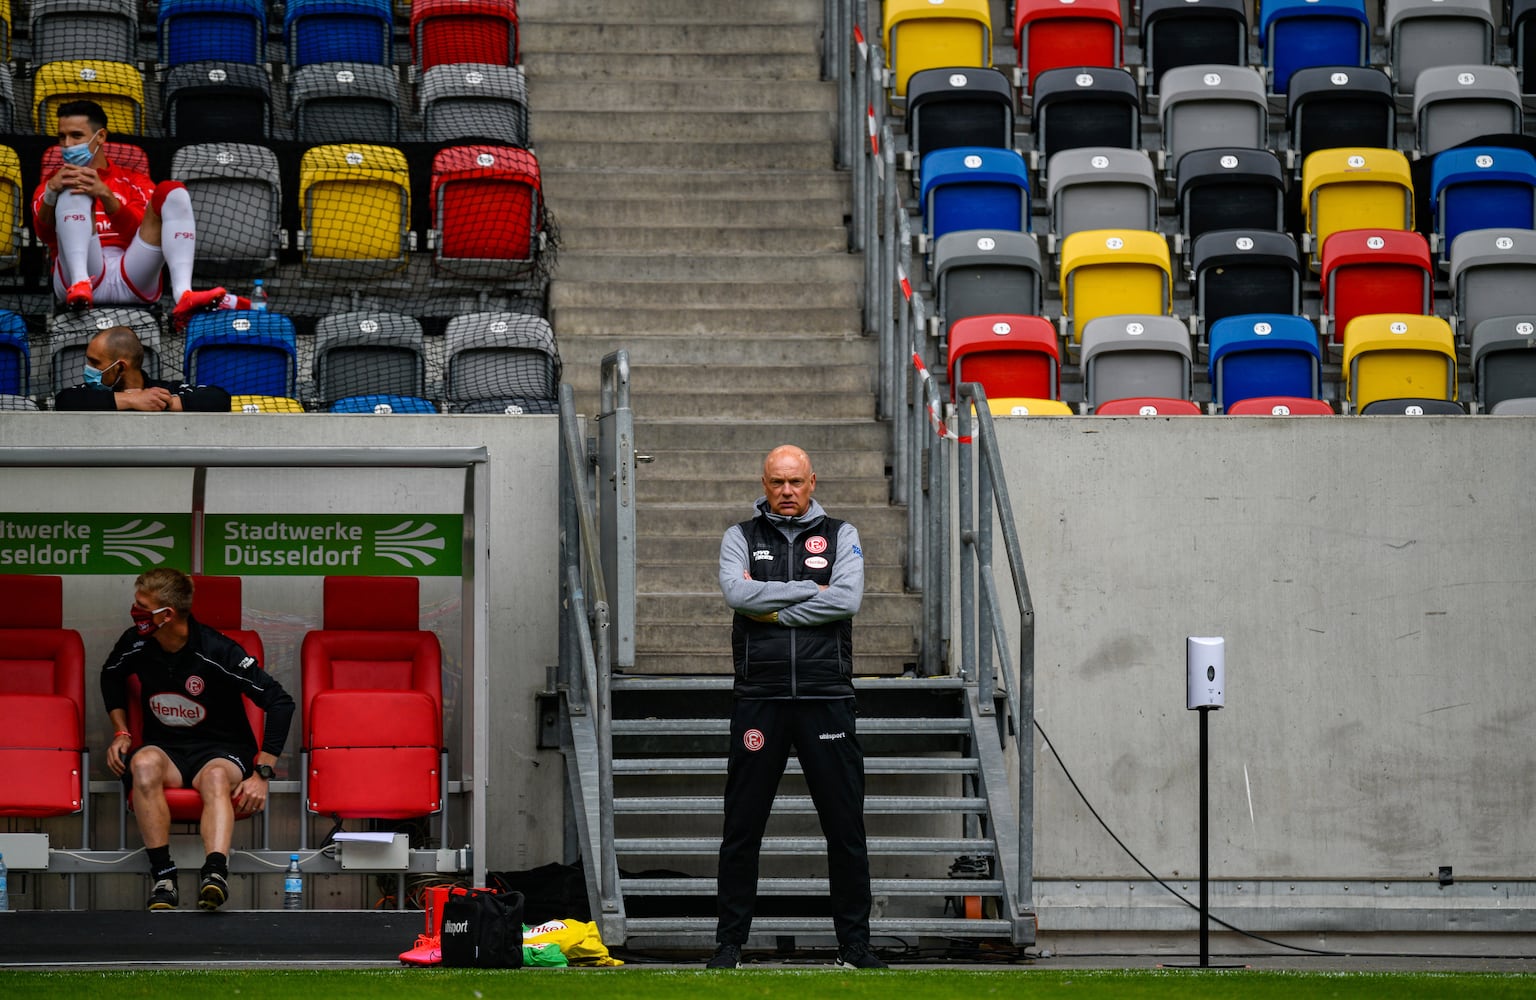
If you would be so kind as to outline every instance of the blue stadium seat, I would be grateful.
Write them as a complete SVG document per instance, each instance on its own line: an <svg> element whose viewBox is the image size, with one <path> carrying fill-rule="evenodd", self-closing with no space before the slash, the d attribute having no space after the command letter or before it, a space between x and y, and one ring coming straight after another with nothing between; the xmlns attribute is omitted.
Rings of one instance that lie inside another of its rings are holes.
<svg viewBox="0 0 1536 1000"><path fill-rule="evenodd" d="M31 359L27 328L23 316L7 310L0 310L0 394L26 396L30 394Z"/></svg>
<svg viewBox="0 0 1536 1000"><path fill-rule="evenodd" d="M978 147L958 147L934 152L924 159L922 166L921 202L924 207L924 230L931 241L949 232L982 228L1030 230L1031 211L1027 169L1022 157L1015 150Z"/></svg>
<svg viewBox="0 0 1536 1000"><path fill-rule="evenodd" d="M1495 147L1457 147L1440 152L1434 158L1431 171L1431 209L1436 233L1440 236L1441 257L1448 260L1450 244L1461 231L1500 227L1536 228L1536 157L1522 149Z"/></svg>
<svg viewBox="0 0 1536 1000"><path fill-rule="evenodd" d="M347 397L336 401L330 408L330 412L337 413L389 415L390 414L434 414L438 411L429 400L418 397L387 394L370 394Z"/></svg>
<svg viewBox="0 0 1536 1000"><path fill-rule="evenodd" d="M1214 401L1224 413L1234 404L1246 399L1279 396L1317 398L1320 394L1320 374L1322 359L1317 330L1305 316L1278 314L1242 314L1221 319L1210 326L1209 375Z"/></svg>
<svg viewBox="0 0 1536 1000"><path fill-rule="evenodd" d="M160 0L157 18L160 62L169 67L199 61L250 64L259 64L265 62L266 10L262 0Z"/></svg>
<svg viewBox="0 0 1536 1000"><path fill-rule="evenodd" d="M1264 64L1270 72L1269 91L1276 94L1287 93L1292 74L1303 68L1321 66L1359 67L1367 65L1371 29L1363 0L1265 0L1261 9L1259 38Z"/></svg>
<svg viewBox="0 0 1536 1000"><path fill-rule="evenodd" d="M297 346L294 325L288 317L267 311L227 310L195 316L187 329L185 370L189 383L219 386L234 395L296 396Z"/></svg>
<svg viewBox="0 0 1536 1000"><path fill-rule="evenodd" d="M393 59L392 38L392 6L389 0L289 0L284 17L284 37L287 44L288 64L296 68L323 62L354 62L390 65Z"/></svg>

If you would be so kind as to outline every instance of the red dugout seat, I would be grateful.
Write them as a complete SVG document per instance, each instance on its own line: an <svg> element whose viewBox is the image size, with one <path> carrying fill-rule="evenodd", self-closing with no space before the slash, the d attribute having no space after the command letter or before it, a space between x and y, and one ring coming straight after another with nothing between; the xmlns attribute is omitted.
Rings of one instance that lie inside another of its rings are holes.
<svg viewBox="0 0 1536 1000"><path fill-rule="evenodd" d="M433 158L430 196L437 239L435 254L436 266L445 271L472 277L508 276L530 266L538 252L543 220L542 188L538 161L530 151L509 146L471 145L442 149Z"/></svg>
<svg viewBox="0 0 1536 1000"><path fill-rule="evenodd" d="M514 66L519 63L518 15L515 0L412 0L410 19L410 32L414 64L421 73L439 64L458 63L481 63Z"/></svg>
<svg viewBox="0 0 1536 1000"><path fill-rule="evenodd" d="M84 780L88 770L84 732L84 647L78 631L62 628L62 580L59 576L0 575L0 816L39 818L84 813ZM82 846L86 836L83 819Z"/></svg>
<svg viewBox="0 0 1536 1000"><path fill-rule="evenodd" d="M440 812L446 783L442 737L441 652L436 634L419 629L419 581L413 577L326 577L324 585L323 628L306 634L301 647L306 807L312 812L340 818L404 819Z"/></svg>

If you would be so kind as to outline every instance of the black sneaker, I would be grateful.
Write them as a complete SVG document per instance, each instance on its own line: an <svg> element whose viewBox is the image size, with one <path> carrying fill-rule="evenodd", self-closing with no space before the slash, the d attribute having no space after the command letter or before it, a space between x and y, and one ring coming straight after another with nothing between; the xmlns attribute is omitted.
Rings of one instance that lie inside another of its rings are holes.
<svg viewBox="0 0 1536 1000"><path fill-rule="evenodd" d="M888 968L887 964L874 954L865 944L855 944L847 946L840 947L835 967L843 969L884 969Z"/></svg>
<svg viewBox="0 0 1536 1000"><path fill-rule="evenodd" d="M227 879L222 872L204 870L201 874L198 905L200 909L207 911L214 911L227 900Z"/></svg>
<svg viewBox="0 0 1536 1000"><path fill-rule="evenodd" d="M176 909L179 904L179 899L176 880L169 878L164 878L155 882L146 907L151 911Z"/></svg>
<svg viewBox="0 0 1536 1000"><path fill-rule="evenodd" d="M742 952L739 945L728 943L720 943L705 968L712 969L737 969L741 967Z"/></svg>

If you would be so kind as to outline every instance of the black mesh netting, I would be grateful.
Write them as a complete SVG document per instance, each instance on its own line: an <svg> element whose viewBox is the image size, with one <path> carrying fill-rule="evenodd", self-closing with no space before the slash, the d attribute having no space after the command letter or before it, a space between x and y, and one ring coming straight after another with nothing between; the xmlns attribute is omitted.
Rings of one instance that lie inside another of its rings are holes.
<svg viewBox="0 0 1536 1000"><path fill-rule="evenodd" d="M514 0L288 0L287 4L250 0L31 0L14 8L3 50L14 71L0 78L0 397L26 397L44 406L59 389L80 383L86 341L104 326L130 325L144 342L146 377L220 385L233 395L236 410L304 409L361 412L553 412L560 364L544 309L559 236L543 198L539 162L530 145L527 88L519 62ZM32 220L32 194L61 164L56 137L58 106L85 98L106 111L112 163L186 185L196 218L195 289L220 286L249 297L258 278L269 298L266 312L235 310L199 314L184 331L173 324L170 291L148 308L100 300L84 312L69 312L54 302L49 253ZM26 404L0 398L0 408Z"/></svg>

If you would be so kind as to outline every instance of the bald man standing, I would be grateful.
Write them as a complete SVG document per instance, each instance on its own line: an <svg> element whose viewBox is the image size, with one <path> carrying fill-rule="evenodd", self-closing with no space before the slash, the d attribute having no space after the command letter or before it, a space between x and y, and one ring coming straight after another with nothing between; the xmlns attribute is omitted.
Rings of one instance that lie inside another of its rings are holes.
<svg viewBox="0 0 1536 1000"><path fill-rule="evenodd" d="M776 792L792 749L799 760L827 842L831 908L839 949L839 968L885 968L869 947L871 895L863 811L864 781L863 754L857 738L852 666L852 620L863 599L863 556L856 527L829 516L812 496L817 480L808 454L794 445L781 445L769 453L763 464L763 495L754 503L754 517L726 530L720 548L719 581L726 603L734 611L732 637L735 679L723 834L719 858L717 948L707 967L714 969L739 968L755 907L761 844Z"/></svg>

